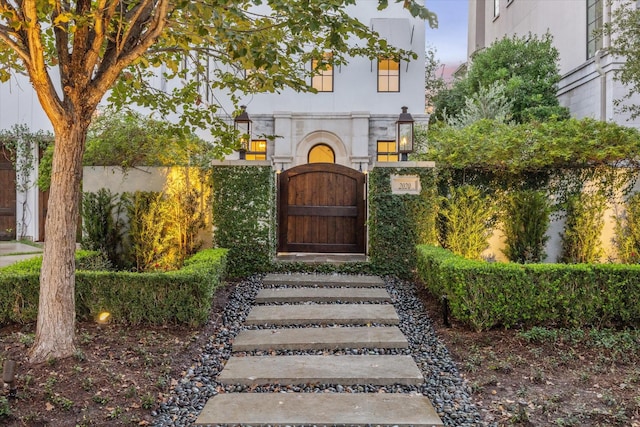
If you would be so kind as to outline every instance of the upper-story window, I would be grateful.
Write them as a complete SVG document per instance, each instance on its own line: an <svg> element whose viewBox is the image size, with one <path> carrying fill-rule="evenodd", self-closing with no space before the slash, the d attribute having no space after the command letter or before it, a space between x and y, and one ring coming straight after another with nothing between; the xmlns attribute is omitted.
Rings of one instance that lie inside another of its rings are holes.
<svg viewBox="0 0 640 427"><path fill-rule="evenodd" d="M602 36L600 33L603 26L603 5L602 0L587 0L587 59L594 57L596 51L603 47L603 41Z"/></svg>
<svg viewBox="0 0 640 427"><path fill-rule="evenodd" d="M493 0L493 17L496 18L499 16L500 12L500 0Z"/></svg>
<svg viewBox="0 0 640 427"><path fill-rule="evenodd" d="M312 78L312 87L319 92L333 92L333 66L331 62L332 58L332 53L325 53L322 61L316 59L312 60L312 70L315 74Z"/></svg>
<svg viewBox="0 0 640 427"><path fill-rule="evenodd" d="M400 92L400 69L399 62L393 59L382 58L378 60L378 92Z"/></svg>

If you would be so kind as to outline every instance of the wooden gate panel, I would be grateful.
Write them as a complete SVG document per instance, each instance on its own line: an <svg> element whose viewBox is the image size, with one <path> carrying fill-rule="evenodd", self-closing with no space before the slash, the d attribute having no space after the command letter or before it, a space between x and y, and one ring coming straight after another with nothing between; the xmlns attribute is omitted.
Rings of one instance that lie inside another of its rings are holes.
<svg viewBox="0 0 640 427"><path fill-rule="evenodd" d="M284 172L280 176L280 194L279 215L280 221L279 250L285 252L339 252L364 253L364 221L365 217L364 188L364 175L347 167L333 164L310 164L297 167Z"/></svg>
<svg viewBox="0 0 640 427"><path fill-rule="evenodd" d="M0 145L0 240L12 240L16 238L16 173L12 162L11 162L9 153L5 150L4 146Z"/></svg>

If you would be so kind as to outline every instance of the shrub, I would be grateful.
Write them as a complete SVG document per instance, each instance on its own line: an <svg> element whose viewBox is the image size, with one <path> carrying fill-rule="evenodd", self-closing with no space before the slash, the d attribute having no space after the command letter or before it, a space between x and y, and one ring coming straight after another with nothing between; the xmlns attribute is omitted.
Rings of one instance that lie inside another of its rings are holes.
<svg viewBox="0 0 640 427"><path fill-rule="evenodd" d="M570 263L588 263L599 262L603 254L600 237L604 224L603 213L606 207L606 198L601 194L580 193L569 197L567 202L565 227L562 236L562 245L561 262Z"/></svg>
<svg viewBox="0 0 640 427"><path fill-rule="evenodd" d="M369 190L369 216L368 220L369 240L369 251L372 273L382 275L393 275L404 278L408 278L414 276L416 265L416 244L433 244L436 240L435 225L438 199L435 181L436 173L435 169L375 167L368 176ZM419 175L421 186L421 193L417 195L393 194L391 188L391 174Z"/></svg>
<svg viewBox="0 0 640 427"><path fill-rule="evenodd" d="M256 273L269 271L272 267L272 261L276 254L276 220L275 203L276 199L274 174L270 166L219 166L212 169L213 201L212 217L215 230L213 237L214 246L229 248L228 268L230 277L243 277Z"/></svg>
<svg viewBox="0 0 640 427"><path fill-rule="evenodd" d="M510 261L522 263L538 263L545 257L544 246L549 237L545 235L550 221L551 207L547 196L543 191L529 190L520 190L507 195L501 218L502 230L505 236L506 248L502 251Z"/></svg>
<svg viewBox="0 0 640 427"><path fill-rule="evenodd" d="M481 259L481 253L488 247L488 240L491 234L493 225L495 221L495 208L488 197L483 195L479 189L470 185L464 185L456 188L450 188L448 197L444 198L440 212L442 223L441 229L443 233L440 237L442 246L468 259Z"/></svg>
<svg viewBox="0 0 640 427"><path fill-rule="evenodd" d="M532 264L490 263L465 259L442 248L427 246L418 246L418 274L429 291L437 297L444 295L448 297L452 316L478 330L485 330L496 326L511 327L517 325L542 326L546 325L563 326L627 326L636 327L640 325L640 302L636 296L640 291L640 265L602 264Z"/></svg>
<svg viewBox="0 0 640 427"><path fill-rule="evenodd" d="M159 192L147 192L137 191L124 199L129 221L129 231L128 235L131 254L134 260L136 270L142 272L152 270L167 269L167 265L162 265L161 261L169 246L166 237L166 222L167 214L163 194Z"/></svg>
<svg viewBox="0 0 640 427"><path fill-rule="evenodd" d="M205 212L209 205L210 191L208 187L209 176L201 170L194 168L172 169L167 179L164 202L167 216L166 221L167 230L165 236L169 245L163 264L175 266L181 266L184 260L195 253L202 246L202 242L199 238L200 231L205 229L207 223Z"/></svg>
<svg viewBox="0 0 640 427"><path fill-rule="evenodd" d="M626 201L624 212L615 218L615 235L614 242L620 262L630 264L636 264L640 263L640 193L635 193Z"/></svg>
<svg viewBox="0 0 640 427"><path fill-rule="evenodd" d="M220 285L225 274L227 249L208 249L199 252L186 260L182 269L168 272L139 273L118 271L98 271L76 270L76 315L79 320L87 320L93 318L103 311L111 312L113 321L130 325L145 324L157 325L172 324L199 325L207 321L214 291ZM38 257L0 269L0 325L12 323L27 323L36 321L39 289L39 267L42 259ZM80 252L75 255L78 266L99 255L95 252Z"/></svg>
<svg viewBox="0 0 640 427"><path fill-rule="evenodd" d="M123 261L122 256L123 249L122 242L124 227L122 217L123 205L119 196L112 194L110 190L103 188L96 193L84 192L82 199L82 227L83 231L82 240L82 248L91 251L100 251L105 253L110 262L114 265L121 265Z"/></svg>

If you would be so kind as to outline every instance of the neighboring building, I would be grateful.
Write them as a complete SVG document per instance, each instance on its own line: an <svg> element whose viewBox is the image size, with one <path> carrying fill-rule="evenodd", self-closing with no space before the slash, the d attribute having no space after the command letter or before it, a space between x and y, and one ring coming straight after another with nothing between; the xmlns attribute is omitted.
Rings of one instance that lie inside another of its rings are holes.
<svg viewBox="0 0 640 427"><path fill-rule="evenodd" d="M494 41L506 36L516 35L522 37L532 34L543 35L548 32L553 36L554 46L558 49L560 58L559 66L562 77L558 87L558 97L560 104L569 108L573 116L579 118L589 117L600 120L613 121L622 125L640 127L640 118L630 122L627 115L620 112L618 107L614 106L614 101L621 99L627 92L627 88L614 79L615 72L624 62L620 59L608 54L606 49L610 44L610 37L595 37L594 31L600 29L610 20L611 10L620 4L620 0L615 0L611 3L607 0L559 0L545 1L523 0L470 0L469 11L468 52L469 56L475 52L491 45ZM636 104L640 103L640 96L630 101Z"/></svg>
<svg viewBox="0 0 640 427"><path fill-rule="evenodd" d="M378 10L378 0L360 0L348 9L353 15L376 31L393 46L414 51L419 58L410 62L399 62L386 58L371 60L364 58L352 58L347 65L325 68L310 83L319 93L303 93L287 90L279 94L268 93L248 95L240 98L251 121L251 131L244 150L231 154L228 160L267 161L277 170L287 170L310 163L333 163L335 167L348 168L351 172L364 173L377 162L395 162L401 160L397 140L397 122L404 106L416 123L426 122L424 90L425 72L425 22L411 16L401 3L391 2L383 12ZM0 129L8 129L16 123L27 124L33 131L51 128L27 79L19 79L0 86ZM206 93L212 97L205 102L221 102L225 111L232 111L230 103L222 98ZM35 240L39 239L37 222L34 230L25 235ZM38 212L37 197L32 196L31 212ZM166 88L166 83L158 79L159 88Z"/></svg>

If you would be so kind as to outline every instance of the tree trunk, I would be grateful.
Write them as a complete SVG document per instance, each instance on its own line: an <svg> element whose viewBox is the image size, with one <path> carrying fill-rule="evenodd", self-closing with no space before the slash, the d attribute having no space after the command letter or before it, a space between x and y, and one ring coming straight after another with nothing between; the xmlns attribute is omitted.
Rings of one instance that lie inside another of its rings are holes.
<svg viewBox="0 0 640 427"><path fill-rule="evenodd" d="M79 210L80 183L82 174L82 160L85 144L88 122L77 118L67 118L63 124L54 124L55 140L51 179L49 206L46 221L46 240L44 245L43 260L40 278L40 288L38 314L35 341L29 355L31 362L38 363L54 358L64 358L73 355L75 351L75 247Z"/></svg>

